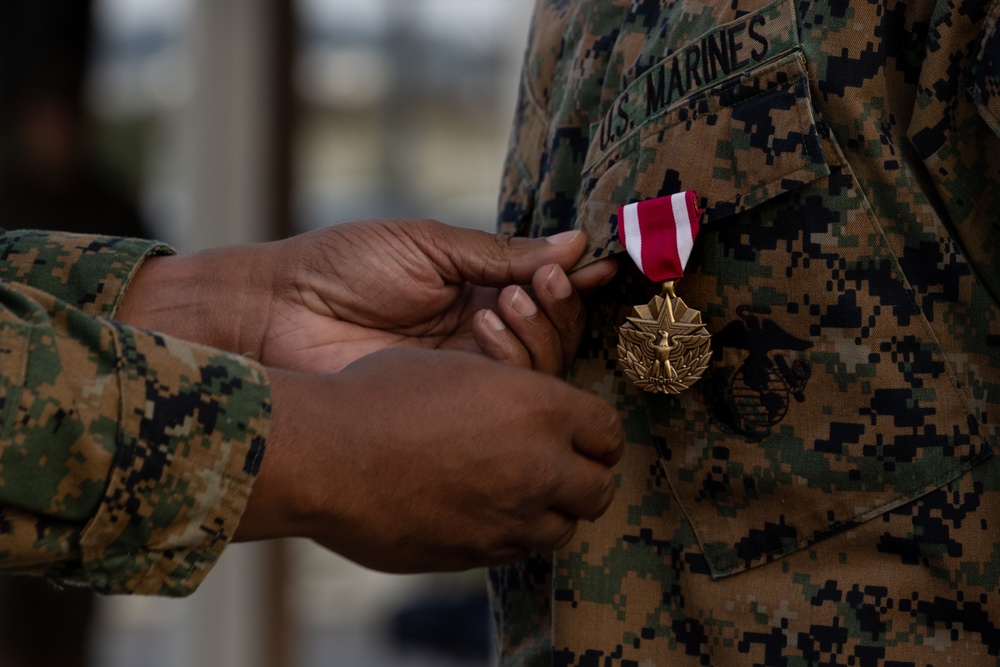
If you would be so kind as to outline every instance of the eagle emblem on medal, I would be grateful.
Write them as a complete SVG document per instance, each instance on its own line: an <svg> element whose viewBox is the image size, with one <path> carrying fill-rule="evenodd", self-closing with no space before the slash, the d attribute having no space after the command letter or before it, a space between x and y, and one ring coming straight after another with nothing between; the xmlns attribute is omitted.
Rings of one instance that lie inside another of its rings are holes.
<svg viewBox="0 0 1000 667"><path fill-rule="evenodd" d="M651 393L678 394L696 382L708 367L711 355L711 338L702 321L700 312L687 306L675 293L673 280L664 283L662 292L647 304L633 307L632 314L619 329L618 358L625 374L638 388Z"/></svg>

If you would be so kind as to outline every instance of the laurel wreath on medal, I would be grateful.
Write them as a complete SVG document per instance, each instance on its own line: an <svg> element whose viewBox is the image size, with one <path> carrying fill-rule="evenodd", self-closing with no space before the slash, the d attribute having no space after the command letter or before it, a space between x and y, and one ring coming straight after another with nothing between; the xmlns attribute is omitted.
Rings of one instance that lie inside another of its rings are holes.
<svg viewBox="0 0 1000 667"><path fill-rule="evenodd" d="M702 323L700 311L690 308L679 298L673 294L673 286L671 282L664 285L663 295L654 297L647 305L633 307L633 314L619 329L618 357L625 374L638 388L648 392L677 394L694 384L707 368L711 357L710 334Z"/></svg>

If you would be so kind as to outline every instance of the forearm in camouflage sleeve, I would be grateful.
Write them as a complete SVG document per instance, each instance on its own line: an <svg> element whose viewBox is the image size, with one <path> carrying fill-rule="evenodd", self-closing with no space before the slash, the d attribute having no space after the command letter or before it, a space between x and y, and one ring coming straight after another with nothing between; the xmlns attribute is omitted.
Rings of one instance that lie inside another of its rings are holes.
<svg viewBox="0 0 1000 667"><path fill-rule="evenodd" d="M232 536L242 512L261 456L268 426L269 392L265 373L252 360L97 318L30 286L5 284L0 290L0 542L0 567L10 571L28 572L84 582L101 592L185 595L195 589Z"/></svg>
<svg viewBox="0 0 1000 667"><path fill-rule="evenodd" d="M41 290L92 315L112 316L125 288L144 258L151 255L172 254L174 250L158 241L31 230L0 231L0 280L29 285Z"/></svg>

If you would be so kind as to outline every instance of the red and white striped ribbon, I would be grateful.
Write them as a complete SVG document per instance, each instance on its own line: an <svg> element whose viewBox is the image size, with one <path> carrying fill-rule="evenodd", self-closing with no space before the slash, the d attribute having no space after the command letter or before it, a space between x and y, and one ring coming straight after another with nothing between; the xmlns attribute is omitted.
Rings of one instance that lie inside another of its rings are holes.
<svg viewBox="0 0 1000 667"><path fill-rule="evenodd" d="M640 270L650 279L659 282L678 279L682 277L700 227L702 212L697 203L698 195L693 189L668 196L633 203L619 208L619 236L628 253Z"/></svg>

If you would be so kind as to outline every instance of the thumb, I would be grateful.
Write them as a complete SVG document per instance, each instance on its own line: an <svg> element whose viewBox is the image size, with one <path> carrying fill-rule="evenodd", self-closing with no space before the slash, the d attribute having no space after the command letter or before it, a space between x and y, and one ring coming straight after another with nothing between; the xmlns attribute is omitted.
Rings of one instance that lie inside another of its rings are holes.
<svg viewBox="0 0 1000 667"><path fill-rule="evenodd" d="M575 264L586 248L586 235L581 231L571 231L540 238L524 238L455 227L446 227L447 232L434 239L435 253L428 252L428 256L435 258L441 276L452 282L467 281L474 284L488 286L504 286L515 283L526 284L530 282L534 273L542 266L556 264L567 270Z"/></svg>

